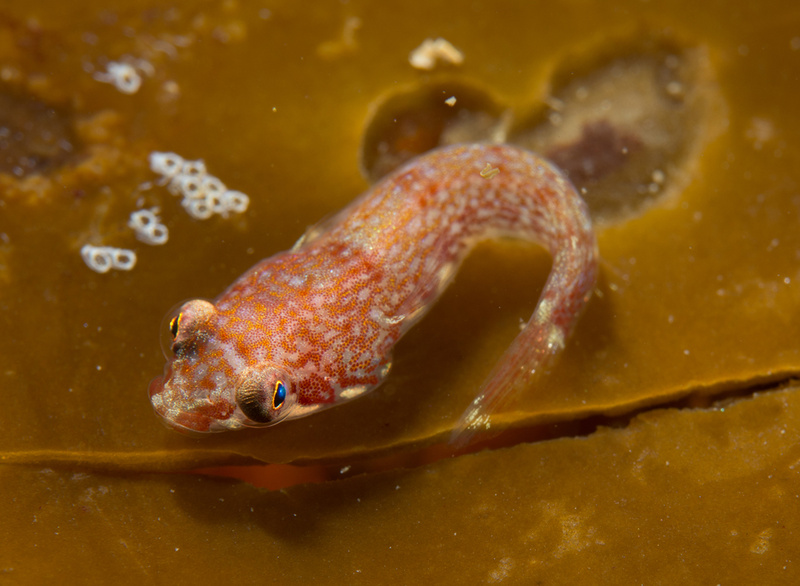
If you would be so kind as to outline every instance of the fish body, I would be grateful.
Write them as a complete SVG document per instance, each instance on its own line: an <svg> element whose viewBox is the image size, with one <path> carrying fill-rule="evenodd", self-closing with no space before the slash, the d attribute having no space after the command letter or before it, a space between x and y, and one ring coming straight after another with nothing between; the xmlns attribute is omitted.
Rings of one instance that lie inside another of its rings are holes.
<svg viewBox="0 0 800 586"><path fill-rule="evenodd" d="M562 349L592 292L597 272L597 245L586 206L568 180L555 167L530 152L509 145L462 145L429 151L388 176L322 226L312 229L290 250L265 259L246 272L212 303L198 299L183 304L169 322L172 340L164 375L151 381L150 397L156 412L177 429L206 432L272 425L350 400L379 386L390 372L392 346L423 316L450 282L461 261L479 240L509 236L543 244L554 258L551 272L533 315L481 388L455 428L462 439L490 426L490 414L510 396L526 389Z"/></svg>

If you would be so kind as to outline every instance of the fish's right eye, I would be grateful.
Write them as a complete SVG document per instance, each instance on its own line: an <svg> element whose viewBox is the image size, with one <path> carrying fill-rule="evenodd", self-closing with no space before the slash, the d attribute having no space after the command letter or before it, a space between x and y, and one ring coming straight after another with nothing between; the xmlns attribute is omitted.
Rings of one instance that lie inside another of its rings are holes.
<svg viewBox="0 0 800 586"><path fill-rule="evenodd" d="M183 314L181 311L180 313L171 319L169 323L169 330L172 335L174 341L177 336L179 331L181 319Z"/></svg>
<svg viewBox="0 0 800 586"><path fill-rule="evenodd" d="M189 351L213 329L213 323L216 317L216 309L212 303L201 299L197 299L175 305L167 314L162 322L160 338L163 352L167 359L172 359L178 355Z"/></svg>

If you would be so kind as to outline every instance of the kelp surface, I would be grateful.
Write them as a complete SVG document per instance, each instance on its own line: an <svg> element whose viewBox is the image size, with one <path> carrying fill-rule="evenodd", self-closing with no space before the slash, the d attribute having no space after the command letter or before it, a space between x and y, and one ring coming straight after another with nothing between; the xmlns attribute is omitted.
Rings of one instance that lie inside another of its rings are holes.
<svg viewBox="0 0 800 586"><path fill-rule="evenodd" d="M800 74L800 11L789 2L745 3L537 2L221 2L37 2L0 9L0 393L0 452L4 513L0 567L12 581L29 584L66 575L89 579L183 583L200 578L249 582L502 582L790 583L797 571L798 400L800 289L800 120L795 114ZM310 226L337 211L397 164L434 146L468 140L507 141L533 149L559 163L584 193L597 224L602 269L595 295L560 361L543 381L495 419L505 432L483 452L442 459L451 428L535 304L550 266L544 250L504 240L483 244L473 253L431 313L398 344L389 382L363 398L282 427L202 437L184 437L162 426L148 404L147 383L163 369L159 338L169 307L188 298L213 298L257 260L288 248ZM155 150L203 160L211 173L251 198L246 213L194 221L148 168L148 155ZM85 243L133 249L139 257L134 270L94 274L80 258ZM427 38L444 37L463 53L464 63L421 72L409 64L409 54ZM126 227L131 211L157 206L171 236L165 246L146 246ZM128 94L103 81L111 63L129 64L142 80L137 92ZM200 469L239 478L217 478L191 473Z"/></svg>

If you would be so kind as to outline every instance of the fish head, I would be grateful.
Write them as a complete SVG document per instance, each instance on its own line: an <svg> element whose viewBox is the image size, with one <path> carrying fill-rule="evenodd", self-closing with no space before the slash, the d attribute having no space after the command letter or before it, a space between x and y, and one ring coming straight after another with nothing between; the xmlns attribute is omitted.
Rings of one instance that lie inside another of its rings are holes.
<svg viewBox="0 0 800 586"><path fill-rule="evenodd" d="M165 335L162 344L167 361L164 374L152 380L149 387L150 400L155 410L168 425L180 431L193 432L212 432L273 425L291 416L298 404L291 369L263 359L267 354L264 347L269 345L269 338L257 337L237 325L242 321L220 311L212 302L196 299L182 304L166 316L163 328Z"/></svg>

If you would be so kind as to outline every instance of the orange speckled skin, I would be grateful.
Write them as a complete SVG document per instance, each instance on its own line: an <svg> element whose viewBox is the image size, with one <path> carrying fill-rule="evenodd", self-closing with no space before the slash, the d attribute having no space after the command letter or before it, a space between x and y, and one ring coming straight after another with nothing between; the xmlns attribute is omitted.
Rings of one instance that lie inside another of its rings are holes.
<svg viewBox="0 0 800 586"><path fill-rule="evenodd" d="M181 306L164 376L154 379L150 387L151 402L160 416L176 428L203 432L270 425L337 404L377 387L390 371L392 346L432 305L474 243L485 238L508 236L532 240L544 245L553 256L553 268L533 316L491 374L457 427L462 437L489 427L489 416L511 393L524 389L562 348L591 293L597 273L596 243L585 204L558 170L533 154L508 145L467 145L439 149L421 156L381 181L321 228L311 231L292 249L257 263L213 303L197 300ZM286 386L286 398L281 404L272 404L276 381ZM487 164L500 172L490 177L481 175Z"/></svg>

